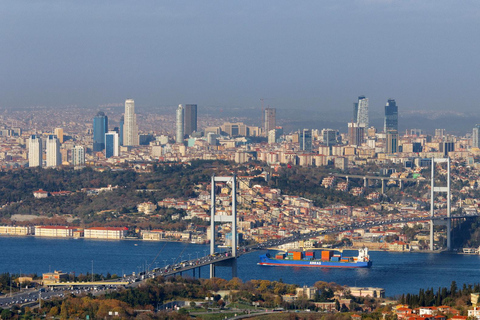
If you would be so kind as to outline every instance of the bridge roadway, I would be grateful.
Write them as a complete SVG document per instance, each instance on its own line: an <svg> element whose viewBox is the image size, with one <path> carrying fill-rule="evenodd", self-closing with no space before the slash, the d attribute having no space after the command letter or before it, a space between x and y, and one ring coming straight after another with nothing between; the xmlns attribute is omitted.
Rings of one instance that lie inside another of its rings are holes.
<svg viewBox="0 0 480 320"><path fill-rule="evenodd" d="M384 176L373 176L363 175L345 174L340 174L336 173L331 175L333 176L345 178L363 179L382 180L394 180L409 181L413 182L426 181L430 181L430 179L407 178L396 178Z"/></svg>

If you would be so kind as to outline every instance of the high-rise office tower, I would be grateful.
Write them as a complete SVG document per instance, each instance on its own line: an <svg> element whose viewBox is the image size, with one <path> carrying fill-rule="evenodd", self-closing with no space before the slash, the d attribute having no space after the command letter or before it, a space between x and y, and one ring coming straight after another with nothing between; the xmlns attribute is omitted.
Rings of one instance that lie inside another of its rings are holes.
<svg viewBox="0 0 480 320"><path fill-rule="evenodd" d="M63 143L64 139L64 135L63 128L55 128L54 133L57 137L60 143Z"/></svg>
<svg viewBox="0 0 480 320"><path fill-rule="evenodd" d="M177 109L176 112L176 143L183 143L185 134L184 127L184 109L183 105L180 104Z"/></svg>
<svg viewBox="0 0 480 320"><path fill-rule="evenodd" d="M136 146L139 144L138 129L136 118L134 99L127 99L125 102L124 124L124 128L123 145L126 146Z"/></svg>
<svg viewBox="0 0 480 320"><path fill-rule="evenodd" d="M312 150L312 130L308 129L303 129L300 133L299 141L300 143L300 148L302 151L311 152Z"/></svg>
<svg viewBox="0 0 480 320"><path fill-rule="evenodd" d="M124 116L122 115L120 119L119 126L119 145L122 146L123 146L123 142L124 128Z"/></svg>
<svg viewBox="0 0 480 320"><path fill-rule="evenodd" d="M480 140L480 125L478 124L473 128L472 135L472 148L480 148L480 144L479 146Z"/></svg>
<svg viewBox="0 0 480 320"><path fill-rule="evenodd" d="M105 148L105 133L108 132L108 118L103 111L99 111L93 120L93 148L92 148L94 152L101 151Z"/></svg>
<svg viewBox="0 0 480 320"><path fill-rule="evenodd" d="M397 153L398 151L398 132L395 130L391 130L386 133L386 153L388 154Z"/></svg>
<svg viewBox="0 0 480 320"><path fill-rule="evenodd" d="M118 133L114 131L109 131L105 136L105 157L108 158L115 156L119 156L119 138Z"/></svg>
<svg viewBox="0 0 480 320"><path fill-rule="evenodd" d="M195 104L187 104L185 105L184 106L184 134L187 135L191 135L192 133L197 131L197 105Z"/></svg>
<svg viewBox="0 0 480 320"><path fill-rule="evenodd" d="M268 135L269 131L275 129L276 127L276 109L274 108L266 108L265 111L265 120L264 118L265 123L264 124L265 134Z"/></svg>
<svg viewBox="0 0 480 320"><path fill-rule="evenodd" d="M28 153L29 161L29 167L40 167L42 166L43 158L43 149L42 140L39 136L35 135L32 135L29 140L29 155Z"/></svg>
<svg viewBox="0 0 480 320"><path fill-rule="evenodd" d="M394 99L388 99L387 103L385 107L384 131L386 133L393 130L398 132L398 108Z"/></svg>
<svg viewBox="0 0 480 320"><path fill-rule="evenodd" d="M336 131L332 129L323 129L321 133L322 133L323 143L327 146L332 146L337 144L337 131Z"/></svg>
<svg viewBox="0 0 480 320"><path fill-rule="evenodd" d="M358 109L356 122L360 128L361 127L368 128L369 123L368 104L368 100L369 99L364 96L359 96L358 99Z"/></svg>
<svg viewBox="0 0 480 320"><path fill-rule="evenodd" d="M46 166L49 167L56 167L60 165L61 163L60 144L58 138L54 135L49 135L46 142Z"/></svg>
<svg viewBox="0 0 480 320"><path fill-rule="evenodd" d="M81 166L85 164L85 148L82 146L74 146L74 148L72 150L72 162L73 166Z"/></svg>
<svg viewBox="0 0 480 320"><path fill-rule="evenodd" d="M353 116L352 121L355 123L357 123L358 117L358 102L354 102L353 105L354 105L353 108Z"/></svg>

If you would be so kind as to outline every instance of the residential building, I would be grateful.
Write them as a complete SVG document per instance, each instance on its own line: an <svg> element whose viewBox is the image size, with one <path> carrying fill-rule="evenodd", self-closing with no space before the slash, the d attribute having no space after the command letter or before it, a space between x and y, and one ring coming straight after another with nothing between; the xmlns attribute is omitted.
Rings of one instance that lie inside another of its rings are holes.
<svg viewBox="0 0 480 320"><path fill-rule="evenodd" d="M72 150L72 165L75 166L83 166L85 163L85 148L82 146L74 146L74 148Z"/></svg>
<svg viewBox="0 0 480 320"><path fill-rule="evenodd" d="M183 143L185 134L184 127L184 109L183 105L180 104L177 109L176 112L176 143Z"/></svg>
<svg viewBox="0 0 480 320"><path fill-rule="evenodd" d="M60 143L63 143L64 139L64 135L63 128L55 128L54 133L57 137L58 138Z"/></svg>
<svg viewBox="0 0 480 320"><path fill-rule="evenodd" d="M55 167L59 166L62 162L61 160L60 147L60 143L56 136L54 135L49 135L46 142L46 167Z"/></svg>
<svg viewBox="0 0 480 320"><path fill-rule="evenodd" d="M32 135L29 140L29 152L28 156L29 160L29 167L42 167L43 161L43 149L42 140L39 136L35 135Z"/></svg>
<svg viewBox="0 0 480 320"><path fill-rule="evenodd" d="M124 127L124 116L122 115L119 122L119 145L122 146L123 146Z"/></svg>
<svg viewBox="0 0 480 320"><path fill-rule="evenodd" d="M113 131L109 131L105 136L105 157L107 158L119 156L119 137L118 133Z"/></svg>
<svg viewBox="0 0 480 320"><path fill-rule="evenodd" d="M398 133L398 106L396 105L396 101L393 99L388 99L387 103L385 107L384 131L386 133L390 131L397 131Z"/></svg>
<svg viewBox="0 0 480 320"><path fill-rule="evenodd" d="M139 142L137 121L135 111L135 104L133 99L127 99L125 102L124 125L123 132L124 136L123 137L123 146L138 146Z"/></svg>
<svg viewBox="0 0 480 320"><path fill-rule="evenodd" d="M365 127L357 125L359 124L353 122L349 123L348 123L349 143L349 145L353 145L360 146L364 141L364 131Z"/></svg>
<svg viewBox="0 0 480 320"><path fill-rule="evenodd" d="M108 129L108 118L103 111L99 111L93 120L93 143L92 150L95 152L104 150L105 146L105 133L107 133Z"/></svg>

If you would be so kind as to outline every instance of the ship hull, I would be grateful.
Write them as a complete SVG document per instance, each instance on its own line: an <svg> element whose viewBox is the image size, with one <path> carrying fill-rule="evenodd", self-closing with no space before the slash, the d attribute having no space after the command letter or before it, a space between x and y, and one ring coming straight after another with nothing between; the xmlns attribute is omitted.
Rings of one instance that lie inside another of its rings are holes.
<svg viewBox="0 0 480 320"><path fill-rule="evenodd" d="M368 268L372 266L372 261L360 262L336 262L332 261L312 260L286 260L274 259L270 258L265 255L262 255L258 264L264 266L278 266L301 267L328 268Z"/></svg>

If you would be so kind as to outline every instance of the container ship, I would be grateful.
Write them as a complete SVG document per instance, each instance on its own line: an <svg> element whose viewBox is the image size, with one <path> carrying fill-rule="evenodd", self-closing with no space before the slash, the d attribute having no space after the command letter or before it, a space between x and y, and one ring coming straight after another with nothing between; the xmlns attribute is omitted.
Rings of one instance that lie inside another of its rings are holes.
<svg viewBox="0 0 480 320"><path fill-rule="evenodd" d="M358 256L354 257L349 257L343 256L343 252L339 251L329 250L289 251L285 253L278 253L272 258L269 253L260 256L260 261L257 265L268 266L283 266L306 267L340 268L366 268L371 267L372 263L368 254L368 248L363 248L358 250Z"/></svg>

